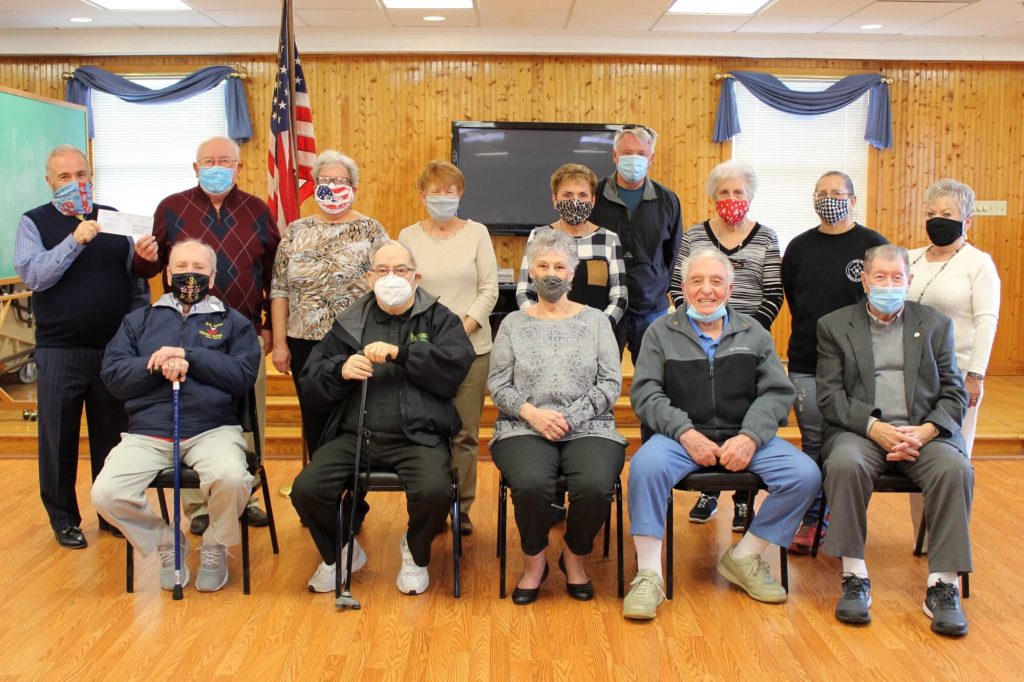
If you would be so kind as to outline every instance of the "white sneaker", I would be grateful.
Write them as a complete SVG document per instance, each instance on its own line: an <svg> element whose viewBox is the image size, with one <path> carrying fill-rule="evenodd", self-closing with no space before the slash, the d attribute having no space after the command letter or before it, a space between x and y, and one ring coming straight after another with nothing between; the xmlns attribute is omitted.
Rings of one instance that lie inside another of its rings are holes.
<svg viewBox="0 0 1024 682"><path fill-rule="evenodd" d="M403 593L413 595L425 593L429 585L429 575L427 567L421 567L416 564L408 548L406 536L403 536L400 542L400 550L403 564L396 580L397 587Z"/></svg>
<svg viewBox="0 0 1024 682"><path fill-rule="evenodd" d="M175 582L174 567L174 544L162 544L157 547L160 560L160 580L161 588L168 591L173 591ZM191 549L190 543L185 535L181 533L180 557L181 567L181 584L183 588L189 584L190 573L186 561Z"/></svg>
<svg viewBox="0 0 1024 682"><path fill-rule="evenodd" d="M307 583L309 592L323 593L334 592L336 585L336 575L335 566L322 562ZM353 573L364 567L367 561L367 555L356 540L353 540ZM344 566L347 559L348 545L342 548L341 556L343 565L341 581L344 582L346 575L344 571Z"/></svg>

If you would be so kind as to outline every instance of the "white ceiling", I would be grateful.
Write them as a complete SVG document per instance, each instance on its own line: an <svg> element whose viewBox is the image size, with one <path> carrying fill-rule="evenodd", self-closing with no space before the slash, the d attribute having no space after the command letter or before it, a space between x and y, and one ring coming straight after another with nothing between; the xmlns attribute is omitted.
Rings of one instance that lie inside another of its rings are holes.
<svg viewBox="0 0 1024 682"><path fill-rule="evenodd" d="M302 52L440 52L712 55L716 56L928 59L1024 61L1024 3L1020 0L774 0L753 16L665 14L673 0L478 0L472 10L386 10L380 0L294 0L296 36ZM282 0L185 0L193 12L112 12L78 0L0 0L0 54L132 54L271 53L276 50ZM447 17L445 22L429 23L422 19L430 13ZM69 17L91 17L92 24L69 23ZM882 24L875 30L860 29L864 24Z"/></svg>

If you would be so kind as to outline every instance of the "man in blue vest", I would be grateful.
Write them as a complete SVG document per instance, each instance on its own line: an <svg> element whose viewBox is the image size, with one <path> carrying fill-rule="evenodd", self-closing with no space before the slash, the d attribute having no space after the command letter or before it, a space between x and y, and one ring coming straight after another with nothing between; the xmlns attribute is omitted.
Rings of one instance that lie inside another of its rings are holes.
<svg viewBox="0 0 1024 682"><path fill-rule="evenodd" d="M94 481L110 449L117 444L127 422L122 405L112 397L100 378L100 366L105 347L130 309L137 275L132 266L133 252L149 262L157 261L157 245L151 236L134 244L124 236L104 234L96 220L99 208L112 209L93 204L91 170L83 152L70 144L53 148L46 162L46 180L53 191L52 200L21 215L15 242L15 270L32 293L36 338L35 360L38 366L38 445L40 493L58 544L75 550L86 547L75 489L82 408L86 411L92 474ZM100 529L114 530L100 518Z"/></svg>

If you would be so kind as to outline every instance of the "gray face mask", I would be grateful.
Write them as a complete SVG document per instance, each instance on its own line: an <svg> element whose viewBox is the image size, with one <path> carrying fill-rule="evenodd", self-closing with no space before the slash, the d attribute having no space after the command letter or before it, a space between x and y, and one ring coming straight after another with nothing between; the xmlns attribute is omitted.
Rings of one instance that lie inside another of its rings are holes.
<svg viewBox="0 0 1024 682"><path fill-rule="evenodd" d="M539 297L549 303L555 303L571 290L572 284L572 279L562 279L555 275L548 275L533 280L533 286Z"/></svg>

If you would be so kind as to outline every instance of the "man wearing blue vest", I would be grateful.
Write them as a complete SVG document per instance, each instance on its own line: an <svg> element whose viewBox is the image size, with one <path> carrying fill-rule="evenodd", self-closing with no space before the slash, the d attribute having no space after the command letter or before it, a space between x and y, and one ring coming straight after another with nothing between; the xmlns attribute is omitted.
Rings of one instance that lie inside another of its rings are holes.
<svg viewBox="0 0 1024 682"><path fill-rule="evenodd" d="M41 497L59 545L77 550L86 547L75 490L81 417L84 403L87 418L92 477L95 481L111 448L117 444L127 422L123 407L109 392L100 378L100 366L106 345L131 307L137 274L133 269L133 244L124 236L103 234L96 220L99 208L112 209L93 204L91 174L84 152L70 145L61 145L52 150L46 162L46 179L54 194L51 201L22 214L17 231L14 256L16 272L33 294L36 340L35 360L38 366L38 453ZM134 253L153 263L158 253L153 237L146 237L134 245ZM100 528L113 531L101 518Z"/></svg>

